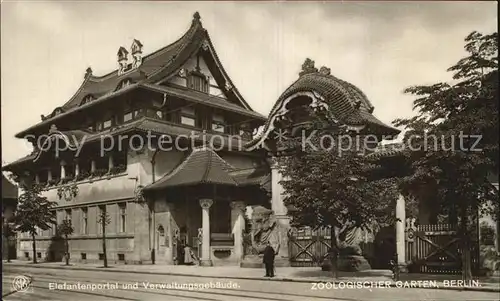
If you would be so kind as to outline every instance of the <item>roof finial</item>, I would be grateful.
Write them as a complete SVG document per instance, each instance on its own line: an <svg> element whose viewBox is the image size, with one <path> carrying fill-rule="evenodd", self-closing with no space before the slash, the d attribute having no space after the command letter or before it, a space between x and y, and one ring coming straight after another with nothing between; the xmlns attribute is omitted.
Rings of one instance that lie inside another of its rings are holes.
<svg viewBox="0 0 500 301"><path fill-rule="evenodd" d="M197 12L196 11L193 15L193 22L199 22L201 18L199 13Z"/></svg>
<svg viewBox="0 0 500 301"><path fill-rule="evenodd" d="M299 76L301 76L305 74L314 73L318 72L317 68L314 67L315 62L309 58L306 58L306 59L302 65L302 70L299 74Z"/></svg>
<svg viewBox="0 0 500 301"><path fill-rule="evenodd" d="M88 67L86 70L85 77L84 77L85 79L92 75L92 71L93 72L91 67Z"/></svg>

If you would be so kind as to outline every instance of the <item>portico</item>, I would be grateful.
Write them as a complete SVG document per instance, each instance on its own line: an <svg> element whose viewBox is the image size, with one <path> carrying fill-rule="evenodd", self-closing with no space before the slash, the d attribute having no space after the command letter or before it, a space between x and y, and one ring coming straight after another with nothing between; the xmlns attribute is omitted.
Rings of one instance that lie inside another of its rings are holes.
<svg viewBox="0 0 500 301"><path fill-rule="evenodd" d="M241 177L234 176L234 168L211 149L206 147L194 148L181 164L171 172L156 182L144 188L145 197L155 202L154 217L156 233L160 228L163 234L169 241L162 246L158 243L153 243L153 248L158 250L157 261L176 265L183 262L179 255L185 245L190 246L199 259L199 264L203 266L222 265L239 265L243 254L243 232L245 228L244 214L246 206L263 201L266 197L265 193L259 188L258 182L253 184L246 181Z"/></svg>

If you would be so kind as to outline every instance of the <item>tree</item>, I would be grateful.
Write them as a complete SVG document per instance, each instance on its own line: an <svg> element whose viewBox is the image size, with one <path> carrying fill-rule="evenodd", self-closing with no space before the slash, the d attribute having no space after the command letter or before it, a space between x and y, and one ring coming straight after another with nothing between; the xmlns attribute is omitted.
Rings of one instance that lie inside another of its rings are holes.
<svg viewBox="0 0 500 301"><path fill-rule="evenodd" d="M111 221L110 217L105 208L106 207L102 207L101 212L99 216L98 223L101 224L102 234L102 244L104 259L104 267L107 268L108 266L106 248L106 227Z"/></svg>
<svg viewBox="0 0 500 301"><path fill-rule="evenodd" d="M69 265L69 259L70 255L69 248L69 241L68 236L73 234L74 233L74 229L72 225L71 220L67 219L64 219L57 227L57 233L63 237L64 237L65 243L65 259L66 265Z"/></svg>
<svg viewBox="0 0 500 301"><path fill-rule="evenodd" d="M37 230L49 230L54 223L55 225L55 212L53 208L56 206L56 202L49 201L46 197L41 195L43 189L40 185L34 184L28 185L22 182L20 185L23 192L20 196L18 202L18 206L15 212L14 218L14 222L16 226L16 230L21 232L30 234L32 238L33 252L33 263L37 264L36 249L36 240Z"/></svg>
<svg viewBox="0 0 500 301"><path fill-rule="evenodd" d="M315 132L313 136L309 135L311 143L302 144L304 137L288 139L281 148L289 150L289 155L280 158L281 171L284 179L281 183L285 191L284 204L294 209L289 212L292 217L292 222L297 225L304 225L314 227L331 227L331 261L333 277L337 277L337 259L342 241L342 235L348 227L358 227L368 231L376 231L377 226L391 225L394 221L395 215L395 202L399 194L398 179L393 177L385 178L375 176L379 167L374 162L370 161L356 149L334 141L347 141L343 139L334 139L345 134L342 127L337 125L325 114L312 114L312 123L306 132L310 133ZM325 144L326 139L334 142Z"/></svg>
<svg viewBox="0 0 500 301"><path fill-rule="evenodd" d="M6 220L3 225L2 230L3 235L5 244L3 250L7 252L6 257L7 255L7 262L10 262L10 254L11 238L15 237L16 234L15 229L10 221Z"/></svg>
<svg viewBox="0 0 500 301"><path fill-rule="evenodd" d="M471 266L470 241L471 219L478 219L478 214L494 210L493 204L497 204L494 189L487 177L490 172L498 169L498 39L497 33L485 35L474 31L465 38L465 50L469 54L447 70L452 72L454 84L438 83L428 86L416 86L408 88L404 92L418 97L412 103L417 116L406 119L398 119L394 121L395 126L404 126L407 130L404 138L405 144L412 144L405 154L412 166L413 174L404 180L405 184L410 187L419 183L434 183L437 188L437 204L443 213L449 215L452 222L459 222L460 241L462 257L463 280L470 280L472 276ZM428 145L431 137L434 145ZM479 207L483 212L477 212Z"/></svg>

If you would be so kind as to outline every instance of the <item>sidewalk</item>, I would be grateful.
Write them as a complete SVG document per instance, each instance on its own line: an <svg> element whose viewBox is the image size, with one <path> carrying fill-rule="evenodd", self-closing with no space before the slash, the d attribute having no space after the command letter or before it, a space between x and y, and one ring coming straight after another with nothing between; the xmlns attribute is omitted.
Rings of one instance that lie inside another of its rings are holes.
<svg viewBox="0 0 500 301"><path fill-rule="evenodd" d="M276 277L270 279L263 277L263 269L243 268L235 266L202 267L196 266L182 266L157 264L153 265L112 265L108 268L103 268L102 264L93 264L73 263L67 266L60 262L40 263L35 265L30 262L17 260L10 263L3 262L4 267L24 267L54 269L67 269L106 272L119 272L162 275L194 277L235 279L250 280L260 280L298 282L333 282L337 283L351 281L390 282L392 286L407 288L424 288L494 292L500 292L500 277L478 278L479 286L473 284L465 285L456 284L446 285L445 281L460 280L462 275L405 274L401 274L400 282L396 282L391 279L392 272L387 270L372 270L360 272L339 272L339 278L333 281L330 272L323 271L318 267L281 267L276 269ZM435 281L437 286L424 287L422 281Z"/></svg>

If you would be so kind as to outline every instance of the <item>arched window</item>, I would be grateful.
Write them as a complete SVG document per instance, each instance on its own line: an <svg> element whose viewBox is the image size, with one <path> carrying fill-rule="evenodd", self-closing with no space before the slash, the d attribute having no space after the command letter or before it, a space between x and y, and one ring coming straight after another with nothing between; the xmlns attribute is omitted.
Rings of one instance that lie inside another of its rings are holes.
<svg viewBox="0 0 500 301"><path fill-rule="evenodd" d="M167 241L166 239L164 227L161 225L159 225L157 229L157 234L158 246L167 246Z"/></svg>

